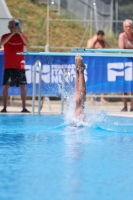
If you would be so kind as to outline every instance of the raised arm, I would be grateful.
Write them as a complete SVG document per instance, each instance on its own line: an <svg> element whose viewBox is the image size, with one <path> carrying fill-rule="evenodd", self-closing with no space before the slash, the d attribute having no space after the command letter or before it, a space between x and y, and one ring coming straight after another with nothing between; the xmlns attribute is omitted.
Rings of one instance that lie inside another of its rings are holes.
<svg viewBox="0 0 133 200"><path fill-rule="evenodd" d="M15 34L13 33L12 33L6 37L2 39L1 38L0 46L2 46L9 41L9 39Z"/></svg>
<svg viewBox="0 0 133 200"><path fill-rule="evenodd" d="M19 34L25 45L29 45L27 44L29 43L27 37L21 32L20 28L14 28L12 32L6 37L2 39L1 38L0 46L2 46L7 43L14 34Z"/></svg>
<svg viewBox="0 0 133 200"><path fill-rule="evenodd" d="M15 28L15 33L18 33L26 46L27 46L29 42L28 41L27 36L26 38L25 34L22 33L20 28Z"/></svg>
<svg viewBox="0 0 133 200"><path fill-rule="evenodd" d="M97 35L95 35L95 36L87 41L87 48L93 48L94 47L94 43L97 41Z"/></svg>
<svg viewBox="0 0 133 200"><path fill-rule="evenodd" d="M27 46L29 42L28 41L27 37L22 33L20 33L21 38L26 46Z"/></svg>

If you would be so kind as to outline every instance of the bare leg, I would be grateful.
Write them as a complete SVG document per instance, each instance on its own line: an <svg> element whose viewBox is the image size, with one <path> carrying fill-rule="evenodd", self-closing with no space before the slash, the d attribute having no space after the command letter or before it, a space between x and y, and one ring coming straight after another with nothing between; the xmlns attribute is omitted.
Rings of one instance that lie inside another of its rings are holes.
<svg viewBox="0 0 133 200"><path fill-rule="evenodd" d="M131 98L131 107L130 111L133 111L133 98ZM131 92L131 95L133 95L133 92Z"/></svg>
<svg viewBox="0 0 133 200"><path fill-rule="evenodd" d="M75 94L76 106L75 111L75 115L78 119L80 116L80 115L84 113L84 105L86 90L86 88L84 76L84 72L85 66L83 62L82 57L79 55L77 55L76 58L76 69L77 69L79 73L78 80L75 80L79 83L77 84L75 84L76 89Z"/></svg>
<svg viewBox="0 0 133 200"><path fill-rule="evenodd" d="M25 109L26 103L26 86L24 85L20 85L21 94L22 104L22 108Z"/></svg>
<svg viewBox="0 0 133 200"><path fill-rule="evenodd" d="M91 96L89 102L91 106L93 103L93 96Z"/></svg>
<svg viewBox="0 0 133 200"><path fill-rule="evenodd" d="M106 104L108 102L104 99L103 94L101 94L101 98L100 99L101 103Z"/></svg>
<svg viewBox="0 0 133 200"><path fill-rule="evenodd" d="M10 86L11 85L4 85L3 92L3 107L4 107L2 111L0 112L6 112L7 102L8 94L8 90Z"/></svg>
<svg viewBox="0 0 133 200"><path fill-rule="evenodd" d="M78 61L77 57L75 57L75 61L76 69L76 74L75 87L75 94L79 93L78 92L79 84L79 72Z"/></svg>
<svg viewBox="0 0 133 200"><path fill-rule="evenodd" d="M79 69L79 91L82 98L86 95L86 88L84 74L85 65L83 64L83 60L81 60L81 63Z"/></svg>
<svg viewBox="0 0 133 200"><path fill-rule="evenodd" d="M122 98L123 104L124 102L124 108L120 111L127 111L127 98ZM124 95L127 95L127 93L124 93Z"/></svg>

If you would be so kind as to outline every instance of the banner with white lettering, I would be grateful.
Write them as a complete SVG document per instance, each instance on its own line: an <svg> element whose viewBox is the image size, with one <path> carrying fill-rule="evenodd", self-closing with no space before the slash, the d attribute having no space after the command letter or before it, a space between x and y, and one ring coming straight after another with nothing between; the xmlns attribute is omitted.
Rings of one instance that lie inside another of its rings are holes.
<svg viewBox="0 0 133 200"><path fill-rule="evenodd" d="M95 93L128 92L133 92L133 58L113 57L96 57L98 56L93 57L83 56L84 62L86 66L85 73L85 77L87 93L91 93L95 94ZM29 55L25 57L26 63L25 69L26 67L27 87L27 95L32 96L33 76L33 66L38 59L42 65L42 95L59 95L61 92L63 78L64 76L66 90L70 90L70 82L71 84L71 90L73 91L75 80L75 56L42 56L34 55L36 56ZM2 95L3 69L4 71L4 59L2 53L0 56L0 95ZM15 87L10 87L9 91L9 95L20 95L20 89ZM39 67L36 67L36 94L38 94L39 74Z"/></svg>

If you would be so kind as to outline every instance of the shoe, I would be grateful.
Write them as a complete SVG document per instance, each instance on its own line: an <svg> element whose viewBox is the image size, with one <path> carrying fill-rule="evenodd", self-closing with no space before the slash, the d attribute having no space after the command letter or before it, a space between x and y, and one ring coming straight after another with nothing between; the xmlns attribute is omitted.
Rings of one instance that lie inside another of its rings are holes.
<svg viewBox="0 0 133 200"><path fill-rule="evenodd" d="M130 110L132 113L133 109L133 108L131 108Z"/></svg>
<svg viewBox="0 0 133 200"><path fill-rule="evenodd" d="M125 107L120 111L127 111L127 107Z"/></svg>
<svg viewBox="0 0 133 200"><path fill-rule="evenodd" d="M25 108L20 112L26 113L30 113L30 111L29 111Z"/></svg>
<svg viewBox="0 0 133 200"><path fill-rule="evenodd" d="M3 113L6 113L7 112L6 108L4 108L0 111Z"/></svg>

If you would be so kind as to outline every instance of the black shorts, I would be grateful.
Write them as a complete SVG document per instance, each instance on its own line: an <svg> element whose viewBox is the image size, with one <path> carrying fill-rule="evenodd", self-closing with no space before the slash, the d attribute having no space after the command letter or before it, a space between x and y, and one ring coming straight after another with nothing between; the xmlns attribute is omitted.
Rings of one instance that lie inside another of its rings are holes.
<svg viewBox="0 0 133 200"><path fill-rule="evenodd" d="M25 70L21 70L14 68L16 69L4 69L4 76L3 85L5 85L9 84L11 86L15 86L19 87L18 86L27 84L25 72Z"/></svg>

